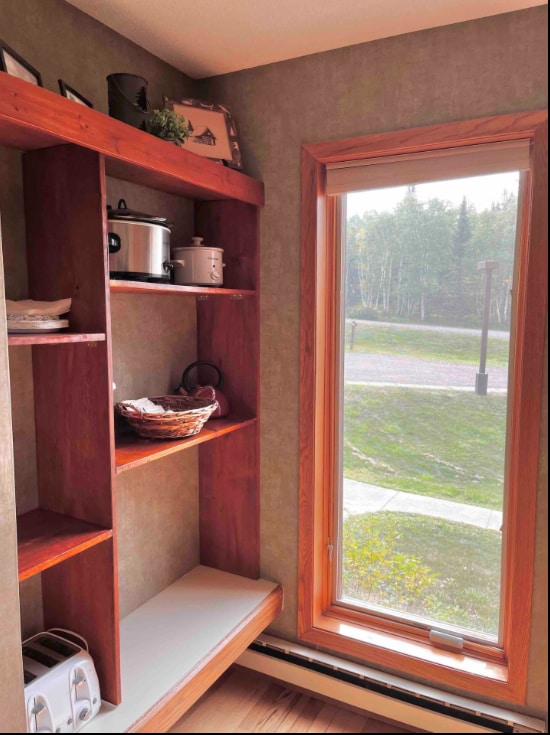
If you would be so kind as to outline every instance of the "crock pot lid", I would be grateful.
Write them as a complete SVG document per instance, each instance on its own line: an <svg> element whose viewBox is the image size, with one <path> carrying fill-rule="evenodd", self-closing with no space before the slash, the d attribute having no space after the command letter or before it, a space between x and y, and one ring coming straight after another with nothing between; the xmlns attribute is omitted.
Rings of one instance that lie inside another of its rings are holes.
<svg viewBox="0 0 550 735"><path fill-rule="evenodd" d="M140 222L162 225L169 228L173 226L172 223L169 223L166 218L160 217L137 211L128 208L124 199L120 199L116 210L109 206L108 207L108 219L113 220L118 220Z"/></svg>
<svg viewBox="0 0 550 735"><path fill-rule="evenodd" d="M177 252L191 251L192 252L201 252L216 251L223 252L222 248L215 246L177 246L172 248L172 252L176 253Z"/></svg>

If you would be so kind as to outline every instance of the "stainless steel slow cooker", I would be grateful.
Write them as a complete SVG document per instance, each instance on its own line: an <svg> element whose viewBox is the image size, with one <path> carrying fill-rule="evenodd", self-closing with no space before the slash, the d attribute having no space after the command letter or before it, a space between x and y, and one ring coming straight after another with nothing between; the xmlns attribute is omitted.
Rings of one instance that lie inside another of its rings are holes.
<svg viewBox="0 0 550 735"><path fill-rule="evenodd" d="M108 237L110 278L157 282L170 282L170 273L173 268L170 264L170 233L171 224L164 218L150 215L128 209L125 200L121 198L116 209L108 208Z"/></svg>
<svg viewBox="0 0 550 735"><path fill-rule="evenodd" d="M192 237L192 245L183 247L172 248L172 258L171 263L174 268L174 282L178 285L223 286L223 249L218 247L203 246L203 237Z"/></svg>

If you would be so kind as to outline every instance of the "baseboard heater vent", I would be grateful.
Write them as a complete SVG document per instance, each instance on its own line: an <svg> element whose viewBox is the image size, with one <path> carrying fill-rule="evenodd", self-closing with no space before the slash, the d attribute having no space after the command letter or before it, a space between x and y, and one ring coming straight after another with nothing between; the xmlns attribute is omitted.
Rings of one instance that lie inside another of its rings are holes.
<svg viewBox="0 0 550 735"><path fill-rule="evenodd" d="M242 655L236 663L261 672L312 692L317 693L378 715L425 731L441 733L447 732L464 733L469 732L542 733L547 732L543 721L418 684L326 654L300 646L263 634Z"/></svg>

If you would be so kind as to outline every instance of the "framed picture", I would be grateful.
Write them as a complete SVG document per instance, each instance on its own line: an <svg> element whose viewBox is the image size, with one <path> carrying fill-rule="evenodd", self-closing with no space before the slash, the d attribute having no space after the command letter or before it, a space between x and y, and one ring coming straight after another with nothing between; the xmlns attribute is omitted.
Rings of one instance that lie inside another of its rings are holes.
<svg viewBox="0 0 550 735"><path fill-rule="evenodd" d="M202 156L220 161L232 168L241 169L241 157L234 120L230 111L226 106L193 99L185 99L178 101L164 99L164 106L183 116L187 122L190 133L189 137L185 140L184 147Z"/></svg>
<svg viewBox="0 0 550 735"><path fill-rule="evenodd" d="M0 70L41 87L43 86L42 79L40 73L19 55L8 46L0 39Z"/></svg>
<svg viewBox="0 0 550 735"><path fill-rule="evenodd" d="M61 94L68 99L93 109L93 104L78 92L74 89L68 85L61 79L58 80Z"/></svg>

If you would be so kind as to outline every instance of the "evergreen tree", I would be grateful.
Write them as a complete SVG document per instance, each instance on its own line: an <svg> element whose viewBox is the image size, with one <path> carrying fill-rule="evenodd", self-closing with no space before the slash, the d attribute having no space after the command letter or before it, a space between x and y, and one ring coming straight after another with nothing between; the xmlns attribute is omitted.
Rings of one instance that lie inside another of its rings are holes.
<svg viewBox="0 0 550 735"><path fill-rule="evenodd" d="M517 195L505 191L493 206L478 213L465 197L458 207L437 197L425 202L419 199L415 187L409 187L405 195L392 211L365 211L362 216L355 215L347 221L345 272L346 315L366 314L361 318L371 318L370 314L391 320L399 319L475 327L479 325L483 307L484 283L477 268L478 261L490 259L499 261L499 270L493 278L491 305L491 323L506 328L510 318L510 291L513 275L517 205Z"/></svg>

